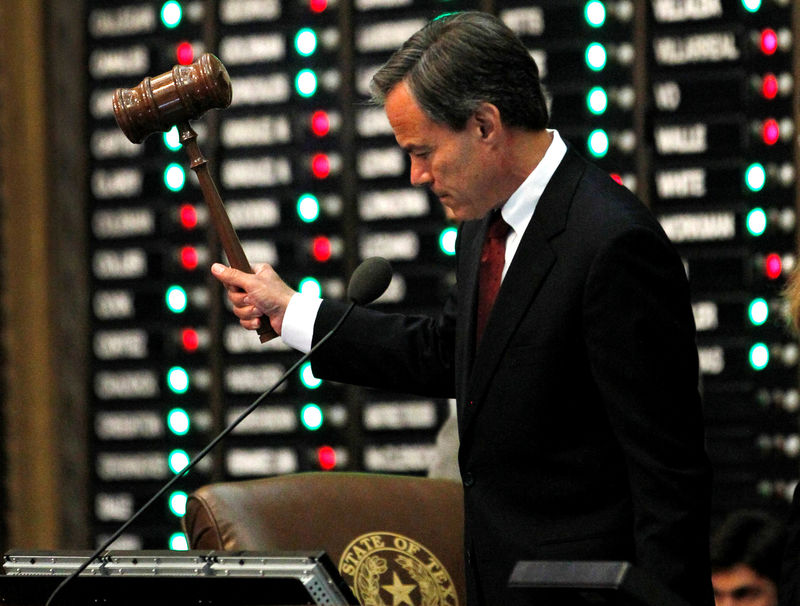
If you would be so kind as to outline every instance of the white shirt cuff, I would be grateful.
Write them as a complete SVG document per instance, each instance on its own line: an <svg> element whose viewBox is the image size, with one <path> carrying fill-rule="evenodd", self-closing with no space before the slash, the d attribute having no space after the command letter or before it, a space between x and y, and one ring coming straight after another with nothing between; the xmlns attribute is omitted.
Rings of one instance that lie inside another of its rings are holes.
<svg viewBox="0 0 800 606"><path fill-rule="evenodd" d="M322 301L319 297L301 293L295 293L290 300L285 312L282 325L281 338L286 345L303 353L308 353L312 346L314 325L318 311Z"/></svg>

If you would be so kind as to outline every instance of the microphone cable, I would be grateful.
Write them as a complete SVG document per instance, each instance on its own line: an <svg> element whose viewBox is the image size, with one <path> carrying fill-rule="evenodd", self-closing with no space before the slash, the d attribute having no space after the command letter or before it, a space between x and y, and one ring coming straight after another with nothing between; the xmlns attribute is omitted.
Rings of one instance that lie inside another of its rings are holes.
<svg viewBox="0 0 800 606"><path fill-rule="evenodd" d="M65 586L84 571L124 533L142 514L200 462L220 441L226 437L270 395L320 347L329 340L347 319L357 304L364 305L373 301L385 291L391 279L392 270L387 260L379 257L371 257L362 262L352 274L348 288L349 305L335 325L307 353L302 356L267 390L260 395L233 421L215 437L179 472L167 482L142 506L133 514L76 569L55 588L44 605L51 606L55 597L62 591Z"/></svg>

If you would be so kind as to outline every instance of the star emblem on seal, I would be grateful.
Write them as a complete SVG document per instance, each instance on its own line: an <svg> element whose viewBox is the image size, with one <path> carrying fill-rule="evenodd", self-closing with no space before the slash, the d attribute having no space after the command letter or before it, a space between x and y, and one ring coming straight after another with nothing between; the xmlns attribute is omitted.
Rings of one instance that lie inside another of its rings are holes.
<svg viewBox="0 0 800 606"><path fill-rule="evenodd" d="M383 589L392 595L393 599L392 606L400 606L407 603L410 606L414 606L409 594L416 588L416 584L403 584L396 571L393 574L393 583L390 585L382 585Z"/></svg>

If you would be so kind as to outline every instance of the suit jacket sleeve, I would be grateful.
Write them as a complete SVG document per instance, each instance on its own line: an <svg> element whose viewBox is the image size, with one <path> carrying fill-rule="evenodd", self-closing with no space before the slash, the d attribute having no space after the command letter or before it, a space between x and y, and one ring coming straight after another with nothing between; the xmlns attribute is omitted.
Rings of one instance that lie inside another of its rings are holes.
<svg viewBox="0 0 800 606"><path fill-rule="evenodd" d="M336 335L320 348L311 358L313 371L316 377L358 385L432 397L454 397L454 366L453 361L455 318L455 293L451 294L438 318L384 313L357 306ZM339 319L346 308L346 304L326 299L320 307L314 329L314 342L319 341Z"/></svg>

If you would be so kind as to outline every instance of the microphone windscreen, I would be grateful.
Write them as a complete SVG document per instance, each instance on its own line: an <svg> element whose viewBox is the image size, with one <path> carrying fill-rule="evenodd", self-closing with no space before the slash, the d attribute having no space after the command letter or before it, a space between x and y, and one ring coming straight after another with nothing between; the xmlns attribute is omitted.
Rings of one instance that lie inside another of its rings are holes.
<svg viewBox="0 0 800 606"><path fill-rule="evenodd" d="M347 294L349 299L355 303L361 305L369 304L384 293L392 279L392 271L390 263L382 257L371 257L364 260L354 271L349 282Z"/></svg>

